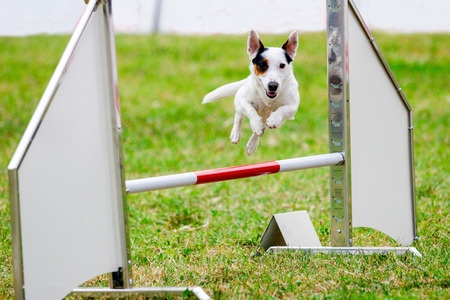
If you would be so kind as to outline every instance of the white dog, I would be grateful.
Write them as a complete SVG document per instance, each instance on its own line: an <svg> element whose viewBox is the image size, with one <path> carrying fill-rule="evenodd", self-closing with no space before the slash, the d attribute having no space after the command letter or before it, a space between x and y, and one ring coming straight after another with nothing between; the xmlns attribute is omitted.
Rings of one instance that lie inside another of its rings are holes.
<svg viewBox="0 0 450 300"><path fill-rule="evenodd" d="M238 143L241 137L241 124L246 115L249 119L253 133L246 146L246 150L249 155L253 154L258 146L260 136L264 133L265 127L271 128L278 128L287 120L293 120L301 99L298 90L298 84L293 74L292 63L296 54L298 39L297 31L292 32L284 45L280 48L264 47L257 33L251 30L248 37L247 50L251 62L250 67L250 76L243 80L225 85L216 89L205 96L202 103L213 102L226 97L235 96L234 104L236 112L233 126L230 137L232 143Z"/></svg>

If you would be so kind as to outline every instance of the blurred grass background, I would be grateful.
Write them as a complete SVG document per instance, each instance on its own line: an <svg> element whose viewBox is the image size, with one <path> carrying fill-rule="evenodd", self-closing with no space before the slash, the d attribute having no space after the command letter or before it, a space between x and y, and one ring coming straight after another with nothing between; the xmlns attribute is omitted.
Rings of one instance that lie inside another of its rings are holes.
<svg viewBox="0 0 450 300"><path fill-rule="evenodd" d="M414 115L415 163L418 227L420 239L415 245L424 257L383 255L354 257L329 255L288 254L255 256L260 238L273 213L307 209L323 245L329 245L329 218L328 169L324 168L133 195L128 197L134 278L136 286L175 286L198 285L215 298L331 298L398 299L448 298L449 292L449 249L450 245L449 214L450 161L448 157L450 116L450 71L449 34L390 34L375 32L374 36L412 106ZM295 120L286 122L280 130L267 130L254 157L245 155L245 143L251 132L248 121L244 121L242 141L236 146L228 141L234 114L232 99L206 105L200 104L204 94L219 86L249 76L245 36L228 36L120 35L116 36L126 178L130 179L252 163L328 152L326 57L325 33L301 34L298 54L294 64L302 101ZM0 299L13 299L13 274L7 172L7 165L68 41L69 36L32 36L17 38L0 38L0 256ZM394 241L372 230L354 229L355 245L373 246L396 245ZM282 46L287 36L263 35L262 39L267 46Z"/></svg>

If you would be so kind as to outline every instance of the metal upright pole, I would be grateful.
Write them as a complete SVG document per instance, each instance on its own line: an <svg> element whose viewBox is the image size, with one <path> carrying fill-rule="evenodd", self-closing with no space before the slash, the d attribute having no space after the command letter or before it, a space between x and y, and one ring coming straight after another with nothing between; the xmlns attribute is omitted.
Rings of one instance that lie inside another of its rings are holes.
<svg viewBox="0 0 450 300"><path fill-rule="evenodd" d="M348 0L327 0L327 19L328 77L329 131L329 145L331 153L339 152L344 153L346 159L344 165L331 166L330 171L330 195L331 207L330 211L331 233L331 246L336 247L347 247L352 246L351 229L352 231L351 218L351 178L350 165L351 161L350 146L350 120L349 109L348 52L348 41L347 18Z"/></svg>
<svg viewBox="0 0 450 300"><path fill-rule="evenodd" d="M127 209L128 211L127 196L125 188L125 178L123 166L123 152L121 140L121 135L120 104L118 92L118 78L116 61L115 38L113 26L112 4L112 0L103 0L98 2L102 5L98 9L98 13L104 14L106 37L105 41L107 60L109 60L108 77L109 90L115 91L114 98L110 108L113 113L112 118L115 128L113 139L116 146L115 148L117 163L120 167L120 178L117 179L123 184L117 187L118 193L122 192L122 200L117 209L119 221L120 230L123 234L118 237L120 241L123 265L109 275L109 287L115 289L125 289L132 288L133 285L131 267L131 255L129 235L128 218Z"/></svg>

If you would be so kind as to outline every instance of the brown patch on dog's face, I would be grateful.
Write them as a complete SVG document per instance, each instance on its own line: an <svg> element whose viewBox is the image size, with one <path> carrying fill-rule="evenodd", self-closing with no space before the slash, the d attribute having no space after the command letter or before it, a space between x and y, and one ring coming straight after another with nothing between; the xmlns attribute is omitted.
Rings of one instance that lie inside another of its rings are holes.
<svg viewBox="0 0 450 300"><path fill-rule="evenodd" d="M264 74L268 69L269 67L269 63L267 59L265 58L257 60L256 61L255 59L253 63L255 75L259 76Z"/></svg>

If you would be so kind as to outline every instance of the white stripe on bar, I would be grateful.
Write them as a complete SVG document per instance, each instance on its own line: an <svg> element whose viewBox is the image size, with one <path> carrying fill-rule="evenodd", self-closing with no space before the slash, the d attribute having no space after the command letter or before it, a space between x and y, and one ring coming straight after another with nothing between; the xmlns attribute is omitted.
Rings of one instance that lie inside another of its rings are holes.
<svg viewBox="0 0 450 300"><path fill-rule="evenodd" d="M135 193L156 190L179 187L191 185L195 185L197 181L197 175L193 172L184 173L178 174L147 178L132 180L126 180L126 189L128 193Z"/></svg>
<svg viewBox="0 0 450 300"><path fill-rule="evenodd" d="M305 169L337 165L343 162L345 158L343 153L330 153L326 154L296 158L281 160L275 161L280 164L280 173L285 172Z"/></svg>

